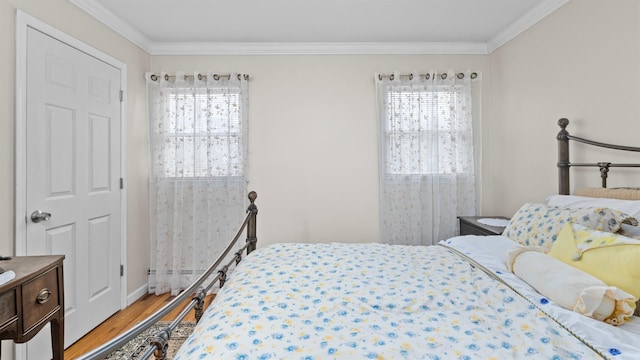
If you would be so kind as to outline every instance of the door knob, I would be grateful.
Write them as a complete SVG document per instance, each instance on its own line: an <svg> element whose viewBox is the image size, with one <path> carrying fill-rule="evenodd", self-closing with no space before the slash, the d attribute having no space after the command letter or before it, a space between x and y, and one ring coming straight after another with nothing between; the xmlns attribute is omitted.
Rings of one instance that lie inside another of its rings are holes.
<svg viewBox="0 0 640 360"><path fill-rule="evenodd" d="M39 210L36 210L31 214L31 218L32 222L37 223L44 221L47 221L51 219L51 214L47 212L43 212Z"/></svg>

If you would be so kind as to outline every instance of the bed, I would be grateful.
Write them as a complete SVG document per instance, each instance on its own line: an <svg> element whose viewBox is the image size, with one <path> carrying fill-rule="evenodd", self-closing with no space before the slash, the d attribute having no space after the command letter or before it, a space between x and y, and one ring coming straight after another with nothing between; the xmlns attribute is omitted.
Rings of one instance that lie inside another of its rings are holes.
<svg viewBox="0 0 640 360"><path fill-rule="evenodd" d="M569 167L587 165L570 163L568 140L591 141L569 135L566 129L569 120L561 119L559 123L559 195L550 196L545 203L526 203L513 215L502 236L455 236L432 246L328 243L316 244L275 244L256 249L256 195L252 191L246 219L239 233L246 228L247 242L217 273L213 280L226 282L207 310L201 309L201 298L209 286L206 281L223 263L220 257L205 274L172 303L197 293L191 307L199 308L197 327L176 353L174 359L314 359L340 358L385 359L636 359L640 357L640 318L633 315L640 292L640 237L635 217L640 218L640 199L618 199L569 195ZM171 310L170 304L151 319L83 357L87 359L101 358ZM141 357L163 357L172 329L171 325L152 340L148 349ZM615 145L590 142L594 145L619 148ZM238 264L227 278L228 266ZM618 150L636 151L640 148L624 147ZM627 167L639 167L639 164L623 164ZM240 263L245 250L248 254Z"/></svg>

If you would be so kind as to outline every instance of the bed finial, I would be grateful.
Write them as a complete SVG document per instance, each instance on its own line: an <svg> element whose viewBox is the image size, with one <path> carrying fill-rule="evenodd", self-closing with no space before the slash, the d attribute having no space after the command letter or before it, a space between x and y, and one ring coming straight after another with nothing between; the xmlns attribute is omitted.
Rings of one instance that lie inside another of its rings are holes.
<svg viewBox="0 0 640 360"><path fill-rule="evenodd" d="M257 207L255 204L255 200L257 199L257 193L254 191L250 191L248 195L248 199L250 200L250 204L247 209L247 212L251 212L254 216L255 218L255 214L258 212Z"/></svg>
<svg viewBox="0 0 640 360"><path fill-rule="evenodd" d="M566 128L568 126L569 122L570 121L566 118L560 118L558 121L558 125L559 125L561 129L559 133L558 134L558 138L559 140L564 139L566 139L566 135L568 135Z"/></svg>
<svg viewBox="0 0 640 360"><path fill-rule="evenodd" d="M560 118L558 121L558 125L563 129L565 129L568 124L569 124L569 120L566 118Z"/></svg>

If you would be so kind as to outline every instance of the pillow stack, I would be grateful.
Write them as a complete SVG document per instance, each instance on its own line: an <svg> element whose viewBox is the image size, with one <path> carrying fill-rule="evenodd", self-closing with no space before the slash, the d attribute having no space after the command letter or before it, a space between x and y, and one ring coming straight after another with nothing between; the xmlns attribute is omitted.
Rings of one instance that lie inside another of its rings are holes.
<svg viewBox="0 0 640 360"><path fill-rule="evenodd" d="M529 284L542 294L561 306L593 318L615 325L620 325L630 318L637 307L635 301L640 298L640 231L636 217L640 217L640 201L636 201L561 195L555 195L547 199L547 204L528 203L522 206L511 219L502 234L525 246L509 254L509 266L512 272Z"/></svg>

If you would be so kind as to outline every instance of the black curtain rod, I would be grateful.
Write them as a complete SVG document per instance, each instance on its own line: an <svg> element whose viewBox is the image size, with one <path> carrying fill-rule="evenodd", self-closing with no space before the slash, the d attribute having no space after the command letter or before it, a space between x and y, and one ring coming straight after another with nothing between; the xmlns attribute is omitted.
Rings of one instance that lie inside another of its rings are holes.
<svg viewBox="0 0 640 360"><path fill-rule="evenodd" d="M381 80L385 77L389 78L389 80L394 80L395 76L395 74L379 74L377 79ZM427 73L429 74L421 74L417 75L420 77L424 77L426 80L430 80L432 75L432 74ZM408 77L410 80L413 79L414 74L400 74L399 77ZM458 73L454 75L459 79L463 79L465 76L465 74L461 72ZM447 78L448 74L447 73L438 74L438 76L443 80ZM470 79L476 79L478 75L475 71L470 74Z"/></svg>
<svg viewBox="0 0 640 360"><path fill-rule="evenodd" d="M214 74L212 76L214 80L219 80L222 78L230 79L231 75L229 74ZM249 74L237 74L238 81L244 78L245 81L249 79ZM153 81L159 81L159 74L151 74L149 78ZM166 81L177 76L173 75L165 74L164 77L165 81ZM186 79L193 79L196 77L193 75L185 74L184 77ZM202 80L207 76L202 74L197 75L198 80Z"/></svg>

